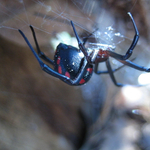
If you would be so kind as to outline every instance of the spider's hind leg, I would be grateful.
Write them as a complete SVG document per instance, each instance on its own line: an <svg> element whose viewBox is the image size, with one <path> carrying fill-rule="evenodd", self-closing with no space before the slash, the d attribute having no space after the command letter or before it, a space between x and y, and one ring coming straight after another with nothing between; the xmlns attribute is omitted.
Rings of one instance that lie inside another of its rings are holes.
<svg viewBox="0 0 150 150"><path fill-rule="evenodd" d="M32 33L35 43L36 47L39 57L40 57L44 60L52 65L54 65L54 61L49 58L40 50L37 40L35 32L33 26L30 25L30 30L31 28Z"/></svg>
<svg viewBox="0 0 150 150"><path fill-rule="evenodd" d="M126 60L131 56L134 49L139 39L139 32L137 28L136 24L133 17L129 11L128 14L130 16L132 23L134 27L135 33L133 40L130 46L125 55L121 55L116 53L112 51L107 51L109 55L110 56L116 59L121 60Z"/></svg>

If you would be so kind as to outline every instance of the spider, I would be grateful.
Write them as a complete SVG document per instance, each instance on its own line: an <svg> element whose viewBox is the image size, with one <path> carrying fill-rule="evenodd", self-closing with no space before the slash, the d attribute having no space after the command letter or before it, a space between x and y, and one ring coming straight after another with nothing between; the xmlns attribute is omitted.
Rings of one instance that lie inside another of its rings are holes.
<svg viewBox="0 0 150 150"><path fill-rule="evenodd" d="M115 78L114 73L117 69L112 69L109 61L109 57L112 57L117 60L123 64L141 71L150 72L150 68L143 67L136 64L129 60L127 59L131 56L134 49L138 41L139 37L139 33L133 17L129 11L128 14L131 20L134 27L135 33L135 35L131 44L125 55L121 55L117 53L116 53L109 48L105 50L101 49L97 50L93 50L89 53L87 48L85 48L86 39L83 43L80 39L75 28L73 21L70 21L72 27L77 40L79 49L76 48L70 45L68 45L61 43L57 46L56 51L54 56L54 60L49 59L40 49L37 40L34 29L30 24L30 28L35 42L37 53L36 52L26 37L24 33L20 30L18 30L24 39L36 58L40 65L43 71L57 78L70 85L81 85L87 83L91 77L94 70L95 73L98 74L108 73L110 76L113 82L116 86L123 86L123 84L117 82ZM98 66L100 62L105 62L108 70L104 71L98 71ZM55 68L53 69L43 62L42 59L50 64ZM95 65L95 70L94 68L93 70L93 65Z"/></svg>

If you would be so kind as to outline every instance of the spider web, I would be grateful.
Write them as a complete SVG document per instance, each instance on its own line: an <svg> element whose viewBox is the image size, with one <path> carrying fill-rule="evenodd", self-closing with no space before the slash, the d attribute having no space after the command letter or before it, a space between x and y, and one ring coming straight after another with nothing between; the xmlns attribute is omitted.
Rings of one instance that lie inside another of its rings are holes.
<svg viewBox="0 0 150 150"><path fill-rule="evenodd" d="M113 50L121 44L122 44L125 39L129 40L130 43L133 40L124 36L124 31L120 32L116 30L114 18L101 6L102 4L97 1L93 0L62 0L64 1L58 0L54 1L42 0L16 0L14 1L10 1L8 7L5 1L0 1L0 16L1 20L0 27L0 35L9 40L23 46L27 46L24 40L20 36L18 29L22 30L27 37L30 43L34 43L29 26L30 24L34 27L38 40L39 45L45 45L46 49L45 52L49 55L53 55L56 47L60 42L66 43L74 46L79 47L73 33L72 28L70 24L70 20L74 21L75 26L80 37L83 39L93 33L89 39L88 43L88 47L96 49L102 48L103 49L107 49L107 46ZM116 69L121 64L114 60L112 63L116 65ZM131 8L133 9L136 4L136 0L134 4ZM105 69L105 67L103 66L100 68Z"/></svg>
<svg viewBox="0 0 150 150"><path fill-rule="evenodd" d="M73 33L72 28L70 24L71 19L74 23L78 33L81 38L82 39L86 37L90 34L93 33L90 38L95 40L97 42L89 42L89 47L93 47L98 48L104 45L107 47L115 47L125 39L125 37L113 28L114 22L112 18L106 13L105 9L99 9L98 2L94 0L90 1L91 0L63 0L65 1L58 0L54 1L42 0L16 0L14 1L10 1L8 7L5 1L0 1L0 16L1 20L0 25L0 35L10 41L23 46L27 46L24 40L20 36L18 29L22 30L32 45L34 44L33 38L29 26L30 24L34 27L38 40L39 45L45 45L46 49L46 54L53 55L56 47L60 42L66 43L74 46L79 47ZM107 21L103 21L107 14ZM118 38L116 41L114 41L115 37Z"/></svg>
<svg viewBox="0 0 150 150"><path fill-rule="evenodd" d="M65 105L64 103L65 99L71 108L67 107L68 110L80 105L82 103L77 99L79 98L78 87L72 89L53 77L44 73L40 74L42 71L35 60L31 53L29 48L23 50L23 47L27 47L26 43L20 35L18 29L22 30L32 45L35 46L29 25L34 27L37 37L39 45L47 56L53 56L56 46L61 42L76 46L78 47L72 28L70 24L71 19L74 23L80 37L83 39L92 34L87 43L87 47L97 49L111 47L113 51L115 47L119 47L126 39L131 43L132 39L126 37L125 31L123 30L116 29L116 24L112 15L111 15L104 9L99 1L93 0L29 0L9 0L9 4L4 0L0 0L0 35L4 38L22 48L18 52L10 46L9 52L12 57L12 65L16 61L19 65L18 59L21 63L19 52L25 51L28 55L24 58L32 57L28 63L24 66L19 66L9 73L9 76L4 76L0 80L0 95L7 98L10 104L14 97L15 98L21 97L21 99L34 101L30 105L37 105L36 101L40 99L44 101L50 101L54 103ZM87 105L87 111L91 116L91 122L89 123L96 121L97 116L95 115L100 108L107 93L104 82L108 80L107 76L103 82L101 77L94 75L87 85L81 87L83 97L86 101ZM9 72L9 68L1 67L0 74L3 73L3 69ZM46 107L42 105L42 117L46 116L44 113ZM131 81L134 77L134 73L129 70L127 73L132 77ZM122 75L126 76L125 71L117 77L123 79ZM14 60L12 51L19 56ZM10 58L6 57L6 62L11 62ZM14 89L17 83L20 85L18 89ZM36 130L37 126L34 124L32 129ZM113 62L117 68L120 64ZM24 91L24 87L28 87L28 91ZM4 83L8 83L6 87L3 86ZM65 115L69 118L68 111ZM27 75L22 77L22 73ZM45 84L44 89L41 85ZM133 9L136 4L136 2L132 8ZM105 71L105 67L101 66ZM15 75L16 79L12 79ZM112 86L108 87L112 90ZM33 69L32 73L29 72ZM71 94L68 96L69 91ZM2 43L0 46L3 47ZM124 50L126 51L126 46Z"/></svg>
<svg viewBox="0 0 150 150"><path fill-rule="evenodd" d="M70 1L66 0L62 1L56 0L58 1L36 0L29 1L27 0L17 0L10 3L10 7L6 6L4 1L0 3L1 12L1 16L2 20L0 25L1 31L0 29L0 34L16 42L23 44L24 42L19 40L19 37L16 30L21 29L27 36L29 33L29 25L32 25L36 30L36 32L40 32L41 39L39 40L39 44L45 42L48 36L52 36L56 37L56 33L63 31L71 32L72 29L70 25L70 20L72 20L77 28L79 34L86 33L85 36L93 32L93 35L97 42L104 44L104 41L107 41L106 44L115 46L119 43L124 40L125 37L113 29L114 22L111 18L111 16L106 16L108 17L107 21L103 21L107 14L104 9L98 10L97 2L93 0L94 1L85 0L87 1L73 1L75 0ZM115 37L119 37L118 41L113 41ZM13 38L11 37L9 33L12 33ZM29 39L30 42L30 36ZM60 39L61 41L61 36Z"/></svg>
<svg viewBox="0 0 150 150"><path fill-rule="evenodd" d="M33 26L35 30L39 45L46 47L43 51L49 56L54 55L54 51L57 45L61 42L78 47L78 45L71 26L70 21L71 19L74 23L77 31L82 40L92 33L93 33L89 38L87 47L97 49L101 48L104 49L108 47L112 47L112 50L125 40L126 37L115 29L115 23L112 15L111 17L104 8L98 9L101 7L101 3L98 3L98 1L92 0L62 0L64 1L58 0L54 1L42 0L17 0L9 2L9 6L8 7L4 0L0 2L0 15L1 19L0 28L0 35L8 40L17 44L23 46L27 47L26 43L20 35L18 29L22 30L27 37L33 47L34 43L29 25ZM105 64L100 67L105 70ZM116 68L121 64L115 63Z"/></svg>
<svg viewBox="0 0 150 150"><path fill-rule="evenodd" d="M92 33L93 33L89 41L88 46L95 49L111 47L112 50L119 46L126 39L128 39L130 43L132 39L128 38L123 35L124 31L120 32L115 29L115 22L113 16L110 16L105 9L101 7L101 3L98 3L98 1L92 0L62 0L64 1L58 0L54 1L42 0L16 0L14 1L10 1L8 7L5 1L0 1L0 16L1 20L0 25L0 35L9 40L23 46L27 46L24 40L20 38L20 35L17 29L21 29L27 37L30 42L34 43L29 26L30 24L34 27L36 34L38 38L39 45L45 45L47 49L46 50L47 55L53 54L56 47L58 43L63 42L68 44L73 45L78 47L76 39L74 38L74 34L72 28L70 24L70 20L74 21L75 26L80 37L83 39ZM112 62L117 65L116 67L121 65L115 61ZM132 8L133 9L136 4L136 0Z"/></svg>

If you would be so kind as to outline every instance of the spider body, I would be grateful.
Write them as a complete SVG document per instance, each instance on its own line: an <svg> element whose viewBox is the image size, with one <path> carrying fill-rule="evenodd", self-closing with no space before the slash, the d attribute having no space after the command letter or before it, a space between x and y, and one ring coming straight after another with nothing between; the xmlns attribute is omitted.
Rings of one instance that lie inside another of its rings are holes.
<svg viewBox="0 0 150 150"><path fill-rule="evenodd" d="M139 33L133 18L130 12L128 14L131 19L135 32L135 34L132 42L131 45L125 54L123 55L116 53L109 48L105 49L106 50L100 49L94 49L89 51L88 48L85 48L86 39L82 42L79 37L72 21L71 22L72 27L78 43L79 49L76 48L72 46L60 43L57 47L54 57L54 60L52 60L45 55L40 49L36 38L35 32L32 26L30 26L33 35L37 50L37 54L36 52L22 31L20 29L19 31L22 36L33 53L40 65L43 71L57 78L70 85L81 85L88 82L92 75L93 71L93 65L94 67L94 72L97 74L103 74L108 73L110 76L113 82L116 86L123 86L123 84L117 82L114 75L114 71L115 71L121 68L122 67L113 70L109 61L109 57L112 57L123 64L133 68L141 71L150 72L150 68L147 68L136 64L129 60L127 59L131 56L134 49L138 41L139 37ZM108 70L104 71L100 71L98 70L98 66L100 62L105 62ZM44 63L41 59L45 60L47 62L51 65L52 65L54 69L53 69Z"/></svg>
<svg viewBox="0 0 150 150"><path fill-rule="evenodd" d="M82 66L84 57L83 53L78 49L72 46L61 43L57 46L56 51L54 57L54 70L59 73L68 77L73 80L74 79L75 79L79 72ZM89 65L85 71L83 76L79 83L79 85L86 83L91 78L93 71L93 65L89 64Z"/></svg>

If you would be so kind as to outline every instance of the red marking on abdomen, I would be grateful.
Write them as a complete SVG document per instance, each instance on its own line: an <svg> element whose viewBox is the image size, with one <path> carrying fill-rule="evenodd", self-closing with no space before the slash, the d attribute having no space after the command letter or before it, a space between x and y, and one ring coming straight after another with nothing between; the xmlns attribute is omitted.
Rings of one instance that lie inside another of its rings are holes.
<svg viewBox="0 0 150 150"><path fill-rule="evenodd" d="M57 64L60 64L60 55L57 59Z"/></svg>
<svg viewBox="0 0 150 150"><path fill-rule="evenodd" d="M85 80L84 79L80 79L82 80L78 83L81 84L85 83Z"/></svg>
<svg viewBox="0 0 150 150"><path fill-rule="evenodd" d="M62 74L62 69L60 65L58 67L58 73Z"/></svg>
<svg viewBox="0 0 150 150"><path fill-rule="evenodd" d="M87 68L87 71L91 74L93 72L93 68Z"/></svg>
<svg viewBox="0 0 150 150"><path fill-rule="evenodd" d="M66 72L65 75L66 76L70 78L70 76L69 72Z"/></svg>

